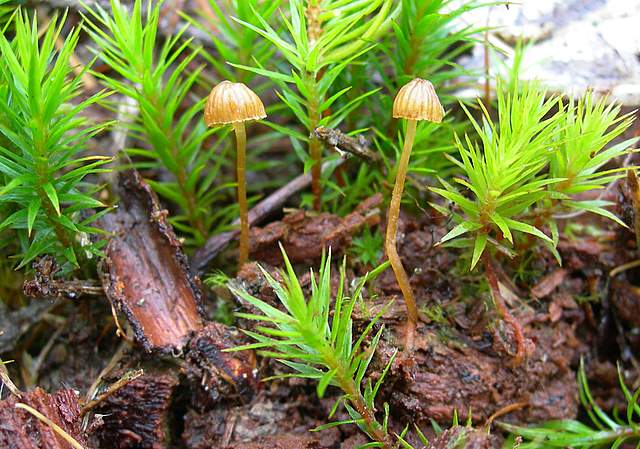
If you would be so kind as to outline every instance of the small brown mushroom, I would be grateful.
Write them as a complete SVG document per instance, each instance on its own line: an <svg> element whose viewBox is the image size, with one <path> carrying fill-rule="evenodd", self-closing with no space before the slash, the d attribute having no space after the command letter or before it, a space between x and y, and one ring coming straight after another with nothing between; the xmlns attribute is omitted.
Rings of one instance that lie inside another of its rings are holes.
<svg viewBox="0 0 640 449"><path fill-rule="evenodd" d="M402 292L407 310L407 327L405 337L405 350L410 352L413 346L418 317L418 312L415 299L407 275L397 251L397 227L401 201L418 120L425 120L438 123L442 121L444 112L434 88L430 81L416 78L401 88L396 96L393 106L393 117L408 119L407 127L402 154L398 164L395 183L389 208L385 242L385 249L400 288Z"/></svg>
<svg viewBox="0 0 640 449"><path fill-rule="evenodd" d="M238 202L240 210L240 228L239 269L248 259L249 248L248 244L249 236L248 207L246 197L246 179L245 175L246 157L246 137L245 122L265 118L266 114L262 100L248 87L242 83L234 83L225 80L213 88L208 97L205 109L205 122L207 126L232 124L236 136L237 156L237 182Z"/></svg>

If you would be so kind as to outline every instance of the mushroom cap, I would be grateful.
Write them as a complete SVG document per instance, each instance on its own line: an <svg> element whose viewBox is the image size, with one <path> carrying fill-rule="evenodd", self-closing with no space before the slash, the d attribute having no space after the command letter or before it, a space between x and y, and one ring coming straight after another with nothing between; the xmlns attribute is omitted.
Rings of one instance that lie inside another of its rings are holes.
<svg viewBox="0 0 640 449"><path fill-rule="evenodd" d="M226 80L221 82L212 89L208 97L205 107L205 124L210 127L215 125L235 123L261 119L266 117L266 113L262 102L258 96L248 87L242 83L234 83Z"/></svg>
<svg viewBox="0 0 640 449"><path fill-rule="evenodd" d="M414 120L425 120L438 123L442 121L444 114L444 110L431 82L420 78L416 78L400 88L394 100L393 107L393 117Z"/></svg>

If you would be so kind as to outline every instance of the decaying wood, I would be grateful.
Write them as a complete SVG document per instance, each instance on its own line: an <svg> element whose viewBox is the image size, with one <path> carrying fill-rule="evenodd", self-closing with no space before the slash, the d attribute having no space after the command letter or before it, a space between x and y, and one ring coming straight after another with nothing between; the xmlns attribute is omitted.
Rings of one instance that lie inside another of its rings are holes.
<svg viewBox="0 0 640 449"><path fill-rule="evenodd" d="M116 392L104 400L95 410L98 421L94 426L96 438L101 442L101 447L152 449L159 449L168 447L170 443L171 409L175 390L179 383L177 372L148 372L128 383Z"/></svg>
<svg viewBox="0 0 640 449"><path fill-rule="evenodd" d="M305 173L297 177L273 193L249 210L248 216L250 227L259 224L271 215L279 211L286 202L293 196L297 194L311 185L311 173ZM204 273L212 260L233 240L238 236L240 230L232 230L212 236L207 241L195 254L192 260L192 268L194 273L200 274ZM324 163L322 167L323 172L335 166L335 162L330 163ZM237 219L232 225L236 226L240 225ZM340 164L345 161L341 159L337 162Z"/></svg>
<svg viewBox="0 0 640 449"><path fill-rule="evenodd" d="M272 385L250 404L233 407L222 405L204 413L198 413L191 409L186 416L181 448L190 449L238 449L257 448L303 449L356 448L368 441L363 437L359 439L359 445L341 445L346 434L356 429L344 426L341 433L336 427L319 432L310 432L309 429L324 423L324 417L328 411L316 415L314 408L318 405L318 400L310 401L304 397L287 396L287 389L277 389Z"/></svg>
<svg viewBox="0 0 640 449"><path fill-rule="evenodd" d="M250 442L240 442L227 445L222 449L330 449L335 447L336 441L333 439L327 438L317 434L307 432L298 434L287 434L266 436Z"/></svg>
<svg viewBox="0 0 640 449"><path fill-rule="evenodd" d="M77 442L86 447L86 439L81 430L80 410L77 393L70 389L63 389L51 394L46 394L40 387L30 392L22 394L20 398L12 396L0 402L0 447L8 449L69 449L69 444L49 426L25 410L16 408L16 403L23 403L36 410L58 426Z"/></svg>
<svg viewBox="0 0 640 449"><path fill-rule="evenodd" d="M166 217L166 211L161 210L156 195L135 170L128 170L120 173L119 186L120 203L115 213L107 215L103 222L103 227L113 233L105 251L106 257L101 266L102 283L109 299L116 308L124 313L134 329L135 338L147 351L180 352L191 333L203 327L199 280L191 274L180 243Z"/></svg>
<svg viewBox="0 0 640 449"><path fill-rule="evenodd" d="M550 327L539 328L527 328L526 336L536 341L536 346L520 368L509 367L506 350L498 335L486 336L482 339L468 339L458 347L451 347L440 341L436 331L422 326L417 333L415 360L416 369L413 377L393 386L391 378L385 384L393 387L389 402L394 410L403 410L407 417L428 425L430 418L443 423L451 422L455 412L464 422L470 412L474 422L484 423L493 413L515 403L525 403L501 418L508 421L525 422L540 422L556 419L574 418L578 412L577 392L574 373L569 367L583 348L576 338L573 327L562 321ZM383 359L389 356L395 348L385 348L386 343L380 349ZM465 341L465 337L457 333L455 341Z"/></svg>
<svg viewBox="0 0 640 449"><path fill-rule="evenodd" d="M282 263L282 257L277 244L282 244L289 258L293 262L312 263L322 257L322 252L331 247L334 254L341 254L349 245L353 234L366 225L374 225L380 222L380 214L378 208L382 201L382 195L378 193L362 202L354 211L343 218L327 213L311 214L301 210L295 212L284 217L282 221L273 222L263 228L252 228L250 236L250 251L252 259L274 265Z"/></svg>

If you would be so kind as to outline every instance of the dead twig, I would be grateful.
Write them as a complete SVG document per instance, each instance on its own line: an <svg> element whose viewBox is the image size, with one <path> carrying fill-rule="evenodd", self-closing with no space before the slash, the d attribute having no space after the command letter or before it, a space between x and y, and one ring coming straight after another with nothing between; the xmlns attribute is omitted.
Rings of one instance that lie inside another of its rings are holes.
<svg viewBox="0 0 640 449"><path fill-rule="evenodd" d="M109 386L106 390L95 398L86 403L82 408L80 412L81 416L85 414L126 385L144 374L144 371L141 369L128 372L115 382Z"/></svg>
<svg viewBox="0 0 640 449"><path fill-rule="evenodd" d="M364 161L377 164L381 162L381 158L379 154L371 150L369 142L361 135L356 138L342 133L339 129L335 129L324 127L319 127L315 129L314 134L325 146L329 147L339 153L343 158L349 155L353 155Z"/></svg>
<svg viewBox="0 0 640 449"><path fill-rule="evenodd" d="M45 256L38 259L32 266L35 271L34 278L24 282L23 287L23 291L26 296L33 298L59 298L76 299L81 296L103 296L104 292L102 286L93 280L65 280L56 278L59 267L53 258L49 256Z"/></svg>
<svg viewBox="0 0 640 449"><path fill-rule="evenodd" d="M89 388L85 397L85 402L88 403L95 399L96 392L102 380L107 374L113 370L123 357L125 350L128 346L128 342L123 340L107 364L98 375ZM82 427L85 431L89 425L88 415L85 414Z"/></svg>

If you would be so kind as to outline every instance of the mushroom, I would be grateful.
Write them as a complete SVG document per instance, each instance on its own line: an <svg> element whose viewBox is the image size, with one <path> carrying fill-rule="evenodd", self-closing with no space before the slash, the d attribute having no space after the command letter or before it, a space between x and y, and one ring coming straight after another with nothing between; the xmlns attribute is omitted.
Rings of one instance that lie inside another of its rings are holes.
<svg viewBox="0 0 640 449"><path fill-rule="evenodd" d="M405 85L398 91L393 104L393 117L408 119L407 126L402 153L397 168L395 183L389 208L385 242L385 249L390 263L402 292L407 310L407 325L405 337L405 350L410 352L413 346L418 317L418 312L415 299L407 275L397 251L397 226L401 201L411 153L416 131L417 121L425 120L437 123L442 121L444 114L443 108L432 84L427 80L416 78Z"/></svg>
<svg viewBox="0 0 640 449"><path fill-rule="evenodd" d="M246 139L245 122L265 118L266 114L262 100L248 87L242 83L235 83L224 80L213 88L208 97L204 112L206 125L210 126L232 124L236 136L237 156L237 193L240 212L240 234L239 257L239 268L248 261L249 249L248 243L249 237L248 209L246 195L246 180L245 175L246 153Z"/></svg>

